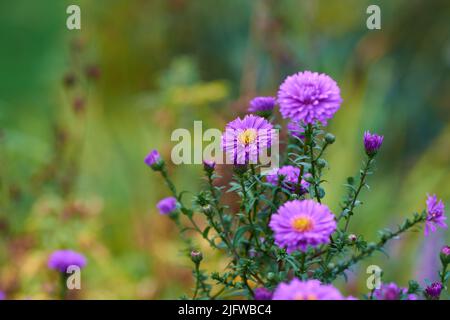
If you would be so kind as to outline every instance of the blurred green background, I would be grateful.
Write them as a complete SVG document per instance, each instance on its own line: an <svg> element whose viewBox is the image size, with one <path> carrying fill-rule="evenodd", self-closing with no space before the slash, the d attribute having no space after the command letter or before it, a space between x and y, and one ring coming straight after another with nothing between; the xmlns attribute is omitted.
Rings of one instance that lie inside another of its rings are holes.
<svg viewBox="0 0 450 320"><path fill-rule="evenodd" d="M386 135L375 176L370 179L371 190L363 195L364 204L352 221L350 230L375 240L379 228L395 226L415 211L423 210L427 192L436 193L448 204L450 199L450 5L449 1L279 0L194 0L5 1L1 0L0 6L0 288L11 298L55 298L56 274L46 268L47 257L54 249L71 248L85 254L90 262L82 274L82 289L76 297L99 299L133 298L152 299L177 298L191 289L191 264L182 252L183 247L172 224L156 212L155 203L169 192L162 186L162 180L144 165L143 158L153 148L157 148L166 159L170 159L172 129L181 128L193 129L193 120L203 120L203 128L223 128L226 122L245 113L249 99L256 95L275 95L279 84L287 75L304 70L324 72L332 76L341 87L344 103L328 127L338 138L327 154L331 169L326 175L326 202L336 213L345 190L342 185L347 176L357 174L363 156L361 135L367 129ZM421 232L407 234L387 247L392 259L379 254L355 268L348 282L338 284L344 292L360 296L365 292L366 266L377 263L384 271L383 281L395 281L405 286L409 278L434 279L438 264L437 251L450 237L442 229L425 240ZM170 166L171 173L181 188L194 192L201 187L200 165ZM66 30L66 8L70 3L81 6L81 30ZM375 1L381 7L382 30L368 30L366 8ZM206 267L213 270L223 266L224 258L197 242L206 252Z"/></svg>

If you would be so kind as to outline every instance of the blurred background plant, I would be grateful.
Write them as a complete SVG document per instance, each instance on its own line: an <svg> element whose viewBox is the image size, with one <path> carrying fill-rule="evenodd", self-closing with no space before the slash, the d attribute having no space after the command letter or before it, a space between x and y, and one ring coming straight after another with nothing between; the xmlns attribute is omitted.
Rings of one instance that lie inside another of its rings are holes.
<svg viewBox="0 0 450 320"><path fill-rule="evenodd" d="M374 32L366 28L366 8L373 1L357 0L253 1L227 0L211 1L163 0L133 1L0 1L0 199L0 289L10 298L52 298L56 296L57 275L46 268L48 255L54 250L68 247L88 256L88 265L82 272L82 290L76 294L76 298L177 298L192 288L191 264L170 221L158 215L154 204L169 193L142 162L149 149L158 148L165 159L170 159L172 129L181 128L193 129L193 120L203 120L203 128L222 128L227 121L245 113L249 99L256 95L275 95L278 85L289 74L305 69L329 73L341 86L344 104L328 127L338 138L326 157L332 169L326 176L326 203L336 212L345 190L345 177L356 174L363 154L362 133L366 128L386 136L376 173L370 182L372 189L362 197L370 199L353 219L350 231L376 237L376 231L386 225L394 226L414 211L424 209L426 192L435 193L450 205L450 29L448 23L450 3L444 0L424 1L416 0L378 1L382 14L382 29ZM409 233L388 247L388 254L397 257L391 260L380 254L356 268L353 276L338 285L348 294L367 293L365 267L375 263L384 270L383 281L404 284L411 278L436 280L439 248L450 239L441 230L425 239L421 234ZM171 166L172 175L180 188L195 191L201 187L200 165ZM82 26L81 31L70 31L65 28L66 8L70 3L81 6ZM224 261L197 238L198 247L204 250L204 265L214 270Z"/></svg>

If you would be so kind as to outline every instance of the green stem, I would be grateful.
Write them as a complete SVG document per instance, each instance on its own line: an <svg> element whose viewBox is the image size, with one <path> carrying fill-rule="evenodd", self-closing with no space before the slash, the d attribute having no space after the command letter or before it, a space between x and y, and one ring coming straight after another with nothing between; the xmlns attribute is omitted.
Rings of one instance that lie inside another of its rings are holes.
<svg viewBox="0 0 450 320"><path fill-rule="evenodd" d="M371 165L374 158L370 155L367 161L362 173L360 179L359 185L349 205L346 206L343 211L344 213L347 209L348 211L348 216L346 219L345 227L344 228L344 232L347 232L349 226L350 218L353 214L353 211L355 207L356 202L360 193L362 189L365 184L365 181Z"/></svg>
<svg viewBox="0 0 450 320"><path fill-rule="evenodd" d="M321 203L321 201L318 190L318 187L316 183L316 171L315 167L314 150L313 128L311 124L308 124L307 131L307 135L306 139L307 139L309 155L311 164L311 173L313 180L313 185L316 198L318 203Z"/></svg>
<svg viewBox="0 0 450 320"><path fill-rule="evenodd" d="M375 244L371 246L370 245L359 254L353 256L348 260L338 265L334 270L334 278L345 271L350 267L363 259L368 257L374 252L378 250L382 249L386 242L396 237L421 222L424 222L426 219L426 213L424 212L421 214L416 214L413 221L407 220L398 228L396 232L391 232L388 234L384 234L380 240Z"/></svg>

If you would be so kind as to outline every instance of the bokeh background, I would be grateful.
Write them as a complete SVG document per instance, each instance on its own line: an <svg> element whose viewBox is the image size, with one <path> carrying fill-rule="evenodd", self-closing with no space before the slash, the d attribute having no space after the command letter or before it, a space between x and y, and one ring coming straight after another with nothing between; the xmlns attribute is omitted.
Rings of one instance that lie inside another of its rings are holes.
<svg viewBox="0 0 450 320"><path fill-rule="evenodd" d="M191 293L191 265L172 223L156 212L155 203L168 194L161 179L144 165L143 159L149 150L156 147L166 159L170 158L172 130L183 127L192 130L194 120L203 120L203 128L223 128L226 122L245 113L249 99L256 95L275 95L278 86L287 75L303 70L324 72L332 76L341 87L344 103L328 128L338 139L326 155L331 168L326 174L326 202L336 213L345 190L342 185L348 175L356 175L363 157L362 134L367 129L386 135L375 175L370 180L371 190L363 195L364 206L359 209L350 226L352 232L365 234L368 240L376 239L378 229L393 227L414 212L423 210L427 192L436 193L450 206L450 3L446 1L399 0L393 1L333 0L243 0L191 1L183 0L11 1L1 0L0 7L0 288L9 298L22 299L55 298L57 282L56 274L45 267L48 256L54 249L69 248L85 253L89 261L82 274L82 289L75 297L98 299L168 299ZM388 247L389 258L380 253L355 268L348 281L337 284L345 292L360 296L365 292L366 266L377 263L384 271L383 280L406 285L409 278L434 280L438 266L438 251L449 239L448 232L440 231L424 239L422 232L408 233ZM180 188L195 193L202 185L200 165L172 166L169 170ZM366 29L366 8L374 2L382 8L382 30ZM66 8L70 3L81 6L81 31L69 31L66 27ZM223 267L224 258L197 240L197 245L205 251L205 268L214 269Z"/></svg>

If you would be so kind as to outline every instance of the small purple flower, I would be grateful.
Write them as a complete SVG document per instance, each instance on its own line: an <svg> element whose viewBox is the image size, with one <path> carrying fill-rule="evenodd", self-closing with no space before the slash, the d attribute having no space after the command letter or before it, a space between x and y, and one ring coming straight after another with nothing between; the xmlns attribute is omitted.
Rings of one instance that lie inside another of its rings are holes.
<svg viewBox="0 0 450 320"><path fill-rule="evenodd" d="M436 232L436 226L446 229L448 225L444 222L447 218L445 215L445 207L441 199L438 201L436 195L427 195L427 201L426 199L427 209L427 216L424 231L426 237L430 232Z"/></svg>
<svg viewBox="0 0 450 320"><path fill-rule="evenodd" d="M298 138L303 140L305 138L304 131L305 133L305 129L301 121L291 121L287 124L287 128L290 135Z"/></svg>
<svg viewBox="0 0 450 320"><path fill-rule="evenodd" d="M257 300L272 300L273 293L271 291L264 287L259 287L261 288L256 288L254 291L254 299Z"/></svg>
<svg viewBox="0 0 450 320"><path fill-rule="evenodd" d="M321 244L329 243L329 238L336 228L336 222L333 214L326 205L318 203L313 200L294 200L287 202L277 210L277 214L272 215L269 225L274 233L275 242L279 247L284 248L290 253L296 250L306 251L308 246L315 247Z"/></svg>
<svg viewBox="0 0 450 320"><path fill-rule="evenodd" d="M261 153L269 148L272 144L275 132L274 133L273 127L267 120L261 117L253 115L247 115L242 119L238 118L227 124L225 131L222 136L222 146L226 153L227 157L227 163L231 163L241 165L252 163L256 164Z"/></svg>
<svg viewBox="0 0 450 320"><path fill-rule="evenodd" d="M396 284L392 282L393 283L382 284L380 288L375 290L373 295L376 300L417 300L417 296L413 294L408 294L406 288L402 288L400 287Z"/></svg>
<svg viewBox="0 0 450 320"><path fill-rule="evenodd" d="M177 203L177 199L174 197L168 197L164 198L157 203L157 207L162 215L166 215L171 213L175 211L176 209Z"/></svg>
<svg viewBox="0 0 450 320"><path fill-rule="evenodd" d="M432 299L438 299L440 296L443 286L440 282L435 282L425 288L425 291L426 295Z"/></svg>
<svg viewBox="0 0 450 320"><path fill-rule="evenodd" d="M334 286L330 285L321 284L320 281L316 280L301 281L295 278L289 283L280 283L277 287L273 295L273 300L343 300L345 299L341 294Z"/></svg>
<svg viewBox="0 0 450 320"><path fill-rule="evenodd" d="M326 124L327 120L334 116L343 101L340 94L340 90L337 84L332 78L325 74L320 74L316 72L304 71L287 77L280 87L278 93L278 102L280 106L280 111L283 118L288 118L292 120L302 120L307 124L313 124L316 120Z"/></svg>
<svg viewBox="0 0 450 320"><path fill-rule="evenodd" d="M251 100L249 104L248 112L254 113L255 112L265 112L272 111L276 103L276 99L273 97L266 97L262 96L260 97L256 97Z"/></svg>
<svg viewBox="0 0 450 320"><path fill-rule="evenodd" d="M146 156L145 161L145 163L149 166L151 167L157 164L161 161L161 158L159 153L157 150L153 150Z"/></svg>
<svg viewBox="0 0 450 320"><path fill-rule="evenodd" d="M280 168L276 170L272 173L267 175L266 178L268 182L274 185L278 185L279 177L284 177L282 181L282 186L287 189L291 191L295 191L298 184L300 169L291 165L287 165ZM301 183L300 192L302 194L307 192L309 187L309 183L305 179L301 179ZM311 176L309 173L304 176Z"/></svg>
<svg viewBox="0 0 450 320"><path fill-rule="evenodd" d="M364 140L363 138L366 154L369 156L373 156L377 153L381 146L383 142L384 137L376 134L372 134L368 131L367 130L364 134Z"/></svg>
<svg viewBox="0 0 450 320"><path fill-rule="evenodd" d="M51 269L57 270L63 273L67 272L67 268L70 266L77 266L82 269L87 263L85 256L77 252L70 250L58 250L53 252L50 256L48 260L48 267Z"/></svg>

